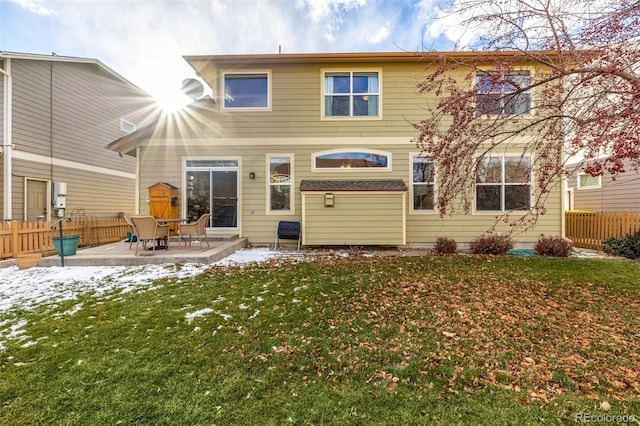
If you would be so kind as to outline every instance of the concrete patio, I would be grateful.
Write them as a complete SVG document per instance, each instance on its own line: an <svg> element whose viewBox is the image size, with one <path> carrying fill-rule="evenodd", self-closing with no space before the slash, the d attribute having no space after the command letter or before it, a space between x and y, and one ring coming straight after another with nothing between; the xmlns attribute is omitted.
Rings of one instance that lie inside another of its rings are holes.
<svg viewBox="0 0 640 426"><path fill-rule="evenodd" d="M223 259L236 251L247 246L247 238L240 238L236 235L209 235L209 248L204 241L202 249L198 240L194 241L190 247L175 237L170 238L168 250L161 249L155 251L149 250L143 251L141 242L139 247L138 256L135 255L135 241L129 250L130 243L123 241L95 247L77 249L77 254L64 257L65 266L129 266L153 264L178 263L200 263L207 264ZM42 258L38 262L38 266L61 266L61 256L54 255Z"/></svg>

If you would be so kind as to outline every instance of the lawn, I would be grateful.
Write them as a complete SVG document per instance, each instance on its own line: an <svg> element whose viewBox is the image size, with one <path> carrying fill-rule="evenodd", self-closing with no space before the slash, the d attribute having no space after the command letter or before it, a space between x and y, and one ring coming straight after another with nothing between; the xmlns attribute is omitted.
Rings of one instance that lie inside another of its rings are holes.
<svg viewBox="0 0 640 426"><path fill-rule="evenodd" d="M612 260L483 257L324 256L301 262L278 259L262 264L242 267L214 267L199 276L158 280L153 286L135 291L102 293L22 312L0 313L0 327L9 315L23 317L29 341L9 341L0 356L0 424L67 424L80 425L343 424L570 424L579 419L640 420L640 263Z"/></svg>

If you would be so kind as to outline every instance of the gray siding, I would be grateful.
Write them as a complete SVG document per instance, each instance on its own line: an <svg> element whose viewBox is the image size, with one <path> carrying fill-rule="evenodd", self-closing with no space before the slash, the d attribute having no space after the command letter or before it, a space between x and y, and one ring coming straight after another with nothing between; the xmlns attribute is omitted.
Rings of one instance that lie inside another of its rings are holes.
<svg viewBox="0 0 640 426"><path fill-rule="evenodd" d="M135 211L135 159L108 150L104 146L127 133L120 130L120 119L124 118L140 126L154 117L155 102L138 89L122 81L95 64L55 61L12 59L13 95L13 140L16 156L25 160L14 159L13 204L12 216L15 221L23 218L24 206L24 178L35 178L67 182L69 193L67 200L67 215L75 208L81 208L95 216L112 216L122 211L131 212ZM64 167L51 165L59 160L67 162ZM86 169L97 168L93 173Z"/></svg>
<svg viewBox="0 0 640 426"><path fill-rule="evenodd" d="M569 189L573 192L573 209L578 210L603 211L622 211L626 209L632 211L640 211L640 173L632 170L628 168L629 171L622 174L614 181L611 177L606 175L602 177L602 183L601 188L587 188L577 189L577 175L570 176L568 182Z"/></svg>

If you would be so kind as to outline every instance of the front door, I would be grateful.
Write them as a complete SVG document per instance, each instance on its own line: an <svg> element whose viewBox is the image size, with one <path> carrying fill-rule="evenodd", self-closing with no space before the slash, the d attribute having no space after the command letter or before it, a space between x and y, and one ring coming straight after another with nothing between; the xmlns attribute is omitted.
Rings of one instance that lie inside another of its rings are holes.
<svg viewBox="0 0 640 426"><path fill-rule="evenodd" d="M205 213L211 213L211 217L209 227L220 229L237 229L238 225L238 160L188 160L186 163L187 217L191 222Z"/></svg>
<svg viewBox="0 0 640 426"><path fill-rule="evenodd" d="M26 221L47 220L47 192L48 182L39 180L27 179L26 182Z"/></svg>

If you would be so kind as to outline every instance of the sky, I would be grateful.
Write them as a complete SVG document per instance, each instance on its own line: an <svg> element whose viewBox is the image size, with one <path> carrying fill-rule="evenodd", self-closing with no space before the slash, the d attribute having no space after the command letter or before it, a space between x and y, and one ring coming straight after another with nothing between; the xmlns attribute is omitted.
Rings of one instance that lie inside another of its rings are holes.
<svg viewBox="0 0 640 426"><path fill-rule="evenodd" d="M453 50L460 36L459 31L432 18L439 13L436 4L438 0L86 0L0 0L0 51L79 57L97 59L159 100L161 104L172 109L189 101L180 91L182 80L196 76L181 56L188 55L344 52L371 52Z"/></svg>

